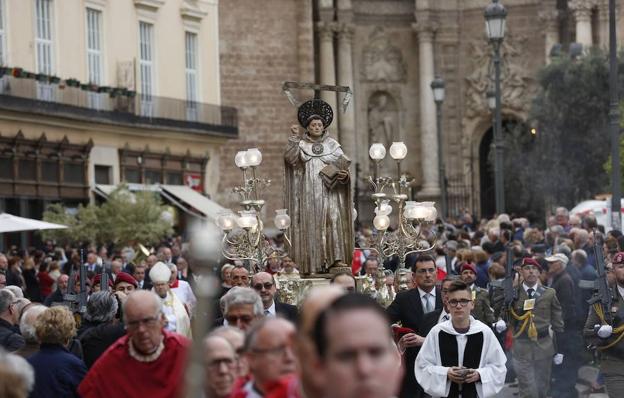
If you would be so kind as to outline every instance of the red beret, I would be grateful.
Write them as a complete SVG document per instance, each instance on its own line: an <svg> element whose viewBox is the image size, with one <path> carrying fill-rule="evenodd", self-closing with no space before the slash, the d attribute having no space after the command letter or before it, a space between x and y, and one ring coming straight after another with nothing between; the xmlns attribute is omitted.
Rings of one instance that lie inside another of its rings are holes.
<svg viewBox="0 0 624 398"><path fill-rule="evenodd" d="M93 279L92 285L100 284L101 280L101 274L96 274ZM109 277L108 282L109 287L113 287L113 283L111 279Z"/></svg>
<svg viewBox="0 0 624 398"><path fill-rule="evenodd" d="M129 274L124 272L121 272L117 274L114 284L116 285L121 282L125 282L132 285L136 288L138 287L138 284L135 278Z"/></svg>
<svg viewBox="0 0 624 398"><path fill-rule="evenodd" d="M473 273L477 274L476 267L473 263L465 262L467 263L463 263L460 268L460 273L467 269L472 271Z"/></svg>
<svg viewBox="0 0 624 398"><path fill-rule="evenodd" d="M612 262L614 264L619 264L624 263L624 252L617 252L614 256Z"/></svg>
<svg viewBox="0 0 624 398"><path fill-rule="evenodd" d="M532 258L528 257L524 258L523 258L521 267L528 265L530 265L534 266L539 269L542 270L542 267L538 261Z"/></svg>

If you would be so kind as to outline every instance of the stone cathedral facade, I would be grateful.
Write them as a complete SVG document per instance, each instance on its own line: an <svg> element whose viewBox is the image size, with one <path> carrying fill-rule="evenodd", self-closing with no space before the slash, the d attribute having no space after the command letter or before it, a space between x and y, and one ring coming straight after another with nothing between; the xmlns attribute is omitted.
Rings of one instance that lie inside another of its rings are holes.
<svg viewBox="0 0 624 398"><path fill-rule="evenodd" d="M228 190L241 179L232 161L236 150L258 146L266 156L259 172L273 179L273 185L265 193L269 211L282 207L283 165L282 152L291 124L296 123L296 111L281 91L281 82L291 80L350 86L355 94L347 112L338 111L330 130L353 161L352 172L358 176L356 187L361 221L373 218L365 178L373 172L368 150L371 143L382 142L388 147L392 141L405 141L409 153L402 167L414 179L412 193L415 199L439 199L439 187L436 109L430 84L436 75L446 82L446 97L442 108L443 156L446 168L451 213L463 207L487 216L493 204L493 180L488 169L487 159L492 137L492 116L485 95L492 84L491 47L486 39L483 12L489 0L221 0L219 11L222 102L239 108L240 138L219 154L220 201L228 205L236 199ZM526 123L531 101L537 90L535 78L537 71L550 60L551 50L559 44L564 57L570 43L578 42L585 46L608 47L608 0L502 0L508 11L506 36L502 49L502 110L504 122ZM343 98L334 94L322 97L336 108ZM386 161L383 172L394 173L394 166ZM618 41L624 32L620 28Z"/></svg>

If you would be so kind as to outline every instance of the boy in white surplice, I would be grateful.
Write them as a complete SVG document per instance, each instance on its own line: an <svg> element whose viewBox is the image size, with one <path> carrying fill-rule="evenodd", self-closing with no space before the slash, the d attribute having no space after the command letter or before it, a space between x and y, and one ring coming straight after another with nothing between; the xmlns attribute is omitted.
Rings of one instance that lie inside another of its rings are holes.
<svg viewBox="0 0 624 398"><path fill-rule="evenodd" d="M448 303L451 319L435 326L428 334L416 359L415 368L416 379L426 393L433 397L482 398L496 396L504 384L506 372L506 357L492 330L487 325L469 316L474 305L470 288L463 281L454 281L448 290Z"/></svg>

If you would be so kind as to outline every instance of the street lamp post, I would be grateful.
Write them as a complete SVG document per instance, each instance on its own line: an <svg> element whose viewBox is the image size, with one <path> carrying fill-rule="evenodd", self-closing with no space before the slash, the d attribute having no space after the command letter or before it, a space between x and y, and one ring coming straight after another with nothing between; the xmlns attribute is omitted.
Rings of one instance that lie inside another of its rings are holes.
<svg viewBox="0 0 624 398"><path fill-rule="evenodd" d="M431 83L431 88L433 92L434 100L436 107L436 116L438 148L439 183L441 191L441 214L443 219L448 217L448 204L447 189L445 167L445 163L443 157L443 131L441 125L441 110L445 95L445 82L441 77L437 76Z"/></svg>
<svg viewBox="0 0 624 398"><path fill-rule="evenodd" d="M486 25L486 32L489 40L493 47L493 60L495 71L495 99L496 103L495 110L494 140L495 150L495 191L496 213L500 214L505 212L504 194L503 155L502 125L501 114L500 62L500 47L504 39L506 22L507 11L503 5L497 0L493 0L486 8L484 13Z"/></svg>
<svg viewBox="0 0 624 398"><path fill-rule="evenodd" d="M611 146L612 172L612 181L611 224L614 229L621 230L621 184L619 146L619 124L620 120L619 107L619 102L617 89L618 85L618 72L617 53L615 7L615 0L609 0L609 51L610 59L609 82L610 103L609 118L609 127Z"/></svg>

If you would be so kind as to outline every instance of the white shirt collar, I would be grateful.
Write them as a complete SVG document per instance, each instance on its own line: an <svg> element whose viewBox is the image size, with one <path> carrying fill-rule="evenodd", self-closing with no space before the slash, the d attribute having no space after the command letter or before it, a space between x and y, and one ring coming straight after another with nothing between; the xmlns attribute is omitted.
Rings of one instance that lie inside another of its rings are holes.
<svg viewBox="0 0 624 398"><path fill-rule="evenodd" d="M534 286L530 287L528 286L524 283L522 284L523 288L528 295L528 289L531 288L535 291L536 291L538 286L537 282Z"/></svg>
<svg viewBox="0 0 624 398"><path fill-rule="evenodd" d="M436 295L436 289L434 288L428 293L423 290L419 287L418 286L419 295L421 299L425 297L426 294L431 294L435 299Z"/></svg>
<svg viewBox="0 0 624 398"><path fill-rule="evenodd" d="M268 309L264 310L269 312L268 316L273 317L277 316L276 315L276 307L275 302L273 299L272 304Z"/></svg>
<svg viewBox="0 0 624 398"><path fill-rule="evenodd" d="M451 319L450 314L443 308L440 314L438 321L438 323L440 323L447 320ZM447 317L446 318L446 319L443 318Z"/></svg>
<svg viewBox="0 0 624 398"><path fill-rule="evenodd" d="M624 298L624 287L622 287L618 284L617 283L617 288L620 295L620 297Z"/></svg>

